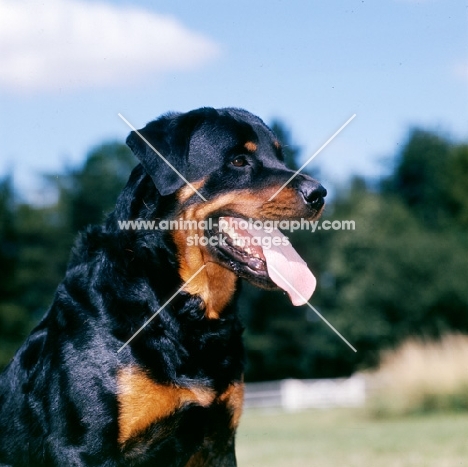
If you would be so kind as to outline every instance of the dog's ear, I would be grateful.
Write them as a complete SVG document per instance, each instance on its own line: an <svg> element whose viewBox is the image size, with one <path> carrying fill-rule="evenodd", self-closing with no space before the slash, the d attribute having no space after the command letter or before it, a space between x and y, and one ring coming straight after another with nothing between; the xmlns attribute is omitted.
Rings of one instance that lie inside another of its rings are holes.
<svg viewBox="0 0 468 467"><path fill-rule="evenodd" d="M149 123L141 130L131 132L126 141L127 144L141 163L146 172L150 175L156 187L161 195L165 196L173 193L186 184L181 175L187 179L187 159L191 137L197 127L207 120L218 116L218 112L211 108L203 108L183 114L169 114Z"/></svg>

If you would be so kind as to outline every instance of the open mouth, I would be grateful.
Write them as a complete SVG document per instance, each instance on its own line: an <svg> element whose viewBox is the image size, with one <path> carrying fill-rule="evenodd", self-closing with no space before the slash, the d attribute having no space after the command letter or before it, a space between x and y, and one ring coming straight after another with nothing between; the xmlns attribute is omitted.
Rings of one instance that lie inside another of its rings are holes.
<svg viewBox="0 0 468 467"><path fill-rule="evenodd" d="M223 252L228 255L230 259L242 265L255 275L268 277L266 259L263 253L263 248L259 245L254 243L254 237L247 230L242 228L241 225L246 222L243 219L230 217L220 217L214 230L210 232L211 236L216 235L218 239L217 246Z"/></svg>
<svg viewBox="0 0 468 467"><path fill-rule="evenodd" d="M232 270L239 276L262 288L271 289L279 288L287 292L293 305L302 305L306 303L314 292L316 284L315 278L305 262L294 249L287 238L278 229L273 227L266 229L259 225L253 225L242 218L227 216L221 216L213 224L213 228L207 232L211 238L215 238L216 242L210 243L210 248L221 262Z"/></svg>

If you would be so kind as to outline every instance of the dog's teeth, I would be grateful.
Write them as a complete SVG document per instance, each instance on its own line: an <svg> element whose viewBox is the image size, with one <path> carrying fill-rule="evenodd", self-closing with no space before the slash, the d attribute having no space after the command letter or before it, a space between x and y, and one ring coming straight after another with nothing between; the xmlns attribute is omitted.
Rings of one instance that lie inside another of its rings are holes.
<svg viewBox="0 0 468 467"><path fill-rule="evenodd" d="M234 245L238 246L243 248L245 243L242 237L236 237L232 240L234 240Z"/></svg>
<svg viewBox="0 0 468 467"><path fill-rule="evenodd" d="M251 268L258 270L263 270L265 269L265 265L263 261L260 259L254 258L250 258L249 263L248 263Z"/></svg>
<svg viewBox="0 0 468 467"><path fill-rule="evenodd" d="M238 235L233 228L225 227L227 228L222 229L222 230L224 233L232 238L234 238L238 237Z"/></svg>

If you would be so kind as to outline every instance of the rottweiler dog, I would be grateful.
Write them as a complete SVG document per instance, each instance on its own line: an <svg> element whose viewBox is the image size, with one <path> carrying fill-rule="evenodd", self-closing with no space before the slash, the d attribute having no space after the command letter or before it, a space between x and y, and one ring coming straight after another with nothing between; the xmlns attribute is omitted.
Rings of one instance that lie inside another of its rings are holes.
<svg viewBox="0 0 468 467"><path fill-rule="evenodd" d="M185 113L168 113L128 136L127 143L140 161L103 226L90 227L80 235L73 250L65 277L56 292L52 305L0 378L0 466L101 466L191 466L236 466L234 438L242 411L244 354L241 323L235 306L240 277L264 289L283 289L297 306L308 300L316 284L312 274L278 229L261 227L276 221L318 218L323 208L326 191L316 180L288 169L284 164L281 144L263 121L245 110L204 108Z"/></svg>

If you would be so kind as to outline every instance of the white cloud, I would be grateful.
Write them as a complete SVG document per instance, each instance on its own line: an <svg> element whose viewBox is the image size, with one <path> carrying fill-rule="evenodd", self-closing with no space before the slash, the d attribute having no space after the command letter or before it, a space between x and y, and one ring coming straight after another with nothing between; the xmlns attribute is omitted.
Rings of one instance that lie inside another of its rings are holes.
<svg viewBox="0 0 468 467"><path fill-rule="evenodd" d="M160 15L132 6L119 6L98 2L85 2L81 0L50 0L43 2L32 0L0 0L0 87L7 90L33 92L58 89L63 90L99 86L111 86L132 83L144 78L170 71L193 69L218 55L220 50L214 42L200 34L189 30L173 17Z"/></svg>

